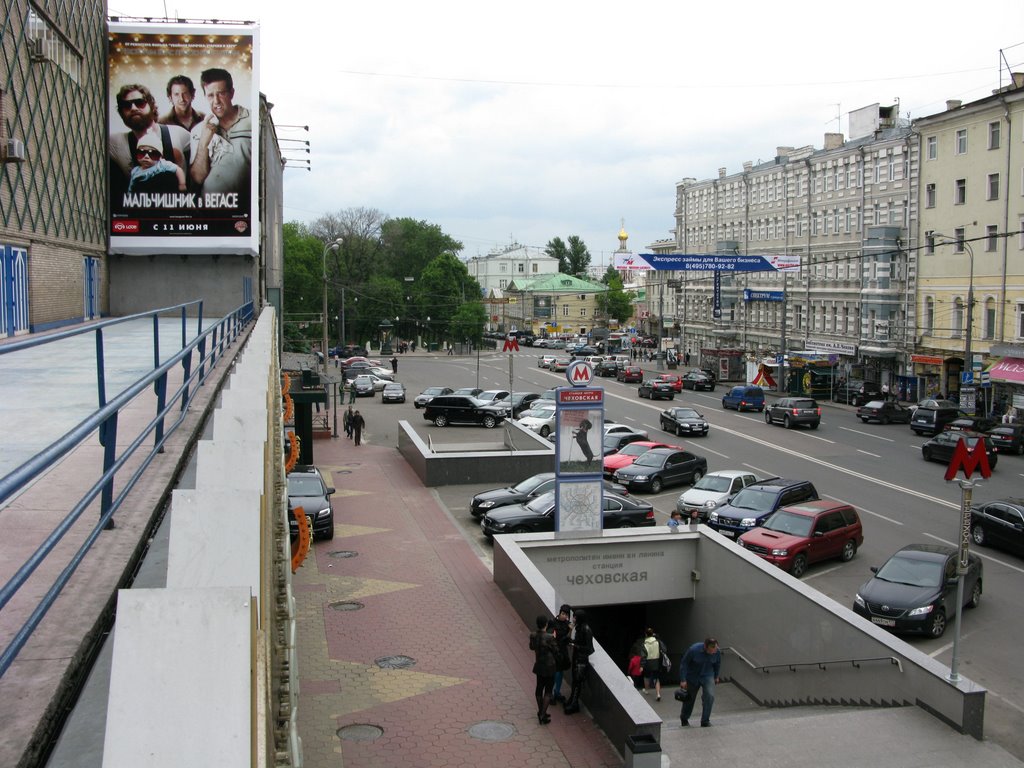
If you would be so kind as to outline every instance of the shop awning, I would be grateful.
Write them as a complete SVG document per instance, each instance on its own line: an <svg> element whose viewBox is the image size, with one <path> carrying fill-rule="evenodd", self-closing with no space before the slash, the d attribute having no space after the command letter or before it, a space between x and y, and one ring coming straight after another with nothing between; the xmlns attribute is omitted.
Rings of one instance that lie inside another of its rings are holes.
<svg viewBox="0 0 1024 768"><path fill-rule="evenodd" d="M987 369L991 379L1000 381L1024 384L1024 358L1008 357L1003 357Z"/></svg>

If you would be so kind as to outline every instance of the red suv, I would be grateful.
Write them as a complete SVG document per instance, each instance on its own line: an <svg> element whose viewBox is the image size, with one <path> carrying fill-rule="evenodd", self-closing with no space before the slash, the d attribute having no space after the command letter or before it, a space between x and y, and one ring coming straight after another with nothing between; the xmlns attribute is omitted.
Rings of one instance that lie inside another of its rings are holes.
<svg viewBox="0 0 1024 768"><path fill-rule="evenodd" d="M682 379L679 375L671 374L660 374L657 378L670 384L676 393L681 393L683 388L683 383Z"/></svg>
<svg viewBox="0 0 1024 768"><path fill-rule="evenodd" d="M780 508L760 526L742 534L738 540L739 545L797 577L802 576L810 563L836 558L845 562L852 559L863 542L862 524L855 509L850 505L824 500L815 500Z"/></svg>

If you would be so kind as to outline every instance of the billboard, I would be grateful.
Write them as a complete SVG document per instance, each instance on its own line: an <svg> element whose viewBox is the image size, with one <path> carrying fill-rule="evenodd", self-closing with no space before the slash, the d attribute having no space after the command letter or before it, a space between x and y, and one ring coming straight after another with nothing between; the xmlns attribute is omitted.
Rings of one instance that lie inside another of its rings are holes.
<svg viewBox="0 0 1024 768"><path fill-rule="evenodd" d="M254 25L145 24L110 22L108 30L108 99L110 190L110 252L114 254L257 254L259 249L259 202L257 193L259 146L258 28Z"/></svg>
<svg viewBox="0 0 1024 768"><path fill-rule="evenodd" d="M751 272L774 271L785 272L800 271L800 254L749 255L733 254L628 254L615 252L614 268L618 270L647 271L658 270L681 271L706 271Z"/></svg>

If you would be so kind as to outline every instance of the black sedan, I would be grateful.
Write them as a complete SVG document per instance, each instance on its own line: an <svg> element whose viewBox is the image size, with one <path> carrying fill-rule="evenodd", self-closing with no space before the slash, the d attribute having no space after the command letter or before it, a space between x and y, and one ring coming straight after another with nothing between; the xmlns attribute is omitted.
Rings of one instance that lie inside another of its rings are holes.
<svg viewBox="0 0 1024 768"><path fill-rule="evenodd" d="M975 506L971 510L971 535L975 544L1000 547L1024 555L1024 498L1006 498Z"/></svg>
<svg viewBox="0 0 1024 768"><path fill-rule="evenodd" d="M703 416L693 408L685 407L672 407L660 413L660 426L662 430L674 433L678 436L688 435L701 436L707 436L710 426Z"/></svg>
<svg viewBox="0 0 1024 768"><path fill-rule="evenodd" d="M857 408L856 415L865 423L876 421L883 425L891 423L910 423L914 411L896 402L884 400L872 400Z"/></svg>
<svg viewBox="0 0 1024 768"><path fill-rule="evenodd" d="M937 639L942 636L949 621L954 617L956 609L958 551L955 547L933 544L911 544L898 551L882 567L872 567L873 577L861 586L856 595L853 607L854 612L874 623L895 632L922 633ZM964 588L964 605L972 609L980 603L983 586L983 563L977 555L970 553Z"/></svg>
<svg viewBox="0 0 1024 768"><path fill-rule="evenodd" d="M638 394L640 398L646 397L650 399L674 399L675 391L673 384L670 382L657 379L648 379L640 384L638 388Z"/></svg>
<svg viewBox="0 0 1024 768"><path fill-rule="evenodd" d="M641 433L627 432L617 432L605 435L602 441L602 455L606 456L614 454L621 450L624 446L637 441L647 440L647 435Z"/></svg>
<svg viewBox="0 0 1024 768"><path fill-rule="evenodd" d="M703 371L695 370L687 373L682 376L682 385L684 389L690 389L696 391L714 391L715 387L715 380Z"/></svg>
<svg viewBox="0 0 1024 768"><path fill-rule="evenodd" d="M475 518L479 518L491 510L515 504L525 504L532 500L552 491L556 485L556 476L553 472L534 475L512 486L484 491L475 495L471 500L470 513ZM629 494L624 486L608 481L603 481L605 491L625 496Z"/></svg>
<svg viewBox="0 0 1024 768"><path fill-rule="evenodd" d="M1024 453L1024 425L1012 424L1001 424L989 430L987 434L1000 452L1020 455Z"/></svg>
<svg viewBox="0 0 1024 768"><path fill-rule="evenodd" d="M990 417L977 415L973 416L969 415L964 415L948 423L944 428L947 430L955 430L981 432L986 432L995 427L999 422L995 419Z"/></svg>
<svg viewBox="0 0 1024 768"><path fill-rule="evenodd" d="M498 534L517 533L554 532L555 492L551 491L524 505L511 505L487 513L481 520L482 533L489 539ZM602 527L609 528L647 527L655 525L654 508L649 502L631 497L627 497L605 491L602 506Z"/></svg>
<svg viewBox="0 0 1024 768"><path fill-rule="evenodd" d="M994 469L997 463L998 457L997 449L989 437L975 433L955 430L948 430L939 433L922 445L922 456L927 461L935 461L948 464L952 460L953 454L961 438L966 440L968 453L972 453L979 439L984 441L986 453L990 468Z"/></svg>
<svg viewBox="0 0 1024 768"><path fill-rule="evenodd" d="M632 491L639 490L649 490L657 495L666 486L686 483L690 484L695 483L707 472L707 459L685 450L660 448L650 450L641 456L632 464L615 471L614 480Z"/></svg>

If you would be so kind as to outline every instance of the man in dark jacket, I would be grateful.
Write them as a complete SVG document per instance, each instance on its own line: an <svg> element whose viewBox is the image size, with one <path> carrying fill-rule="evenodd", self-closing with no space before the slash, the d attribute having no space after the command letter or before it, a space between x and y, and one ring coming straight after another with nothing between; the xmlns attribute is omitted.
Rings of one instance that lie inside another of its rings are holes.
<svg viewBox="0 0 1024 768"><path fill-rule="evenodd" d="M701 689L702 701L701 727L711 726L710 717L714 700L715 686L720 680L721 653L718 647L718 641L712 637L708 637L702 642L696 643L689 647L683 656L680 665L680 687L685 695L680 714L681 726L689 726L688 720L695 706L697 690Z"/></svg>
<svg viewBox="0 0 1024 768"><path fill-rule="evenodd" d="M572 649L572 682L570 696L564 707L565 714L573 714L579 711L581 690L590 670L589 658L593 651L593 635L589 625L587 615L584 610L580 609L575 612L574 632L571 645Z"/></svg>
<svg viewBox="0 0 1024 768"><path fill-rule="evenodd" d="M533 671L536 677L535 695L538 707L537 715L539 724L548 724L551 719L547 712L551 697L553 682L557 664L557 643L553 634L554 622L542 615L537 617L536 622L537 630L531 634L530 643L530 649L535 651L535 660Z"/></svg>
<svg viewBox="0 0 1024 768"><path fill-rule="evenodd" d="M553 694L551 699L552 703L564 702L565 698L561 695L561 686L565 670L569 669L571 665L570 643L571 627L570 622L571 608L567 603L560 606L558 615L554 618L554 633L558 646L557 666L553 684Z"/></svg>
<svg viewBox="0 0 1024 768"><path fill-rule="evenodd" d="M355 410L351 419L351 425L354 436L354 445L358 447L361 443L361 435L365 425L365 421L359 411Z"/></svg>

